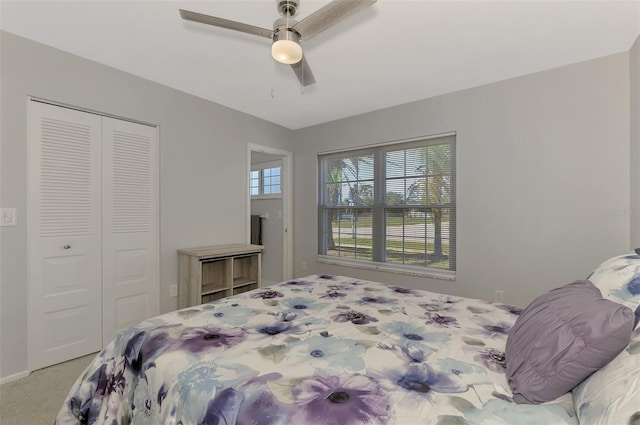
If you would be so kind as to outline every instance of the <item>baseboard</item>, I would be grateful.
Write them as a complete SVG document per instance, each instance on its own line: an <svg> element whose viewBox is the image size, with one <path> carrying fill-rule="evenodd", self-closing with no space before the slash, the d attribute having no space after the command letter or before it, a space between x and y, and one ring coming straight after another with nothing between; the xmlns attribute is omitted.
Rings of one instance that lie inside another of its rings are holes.
<svg viewBox="0 0 640 425"><path fill-rule="evenodd" d="M21 372L14 374L1 378L0 379L0 385L3 384L18 380L26 377L29 376L30 372L26 370Z"/></svg>

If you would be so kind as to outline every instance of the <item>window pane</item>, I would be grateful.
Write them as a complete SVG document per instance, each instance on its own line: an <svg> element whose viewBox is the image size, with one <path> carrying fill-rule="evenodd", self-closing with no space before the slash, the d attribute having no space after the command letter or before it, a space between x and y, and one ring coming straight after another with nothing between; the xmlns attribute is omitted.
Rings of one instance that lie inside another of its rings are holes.
<svg viewBox="0 0 640 425"><path fill-rule="evenodd" d="M387 178L402 177L405 175L405 153L404 149L399 151L393 151L386 154L385 164L386 170L386 174Z"/></svg>
<svg viewBox="0 0 640 425"><path fill-rule="evenodd" d="M280 182L280 176L278 175L274 176L272 176L271 180L271 184L275 185L278 184L279 186Z"/></svg>
<svg viewBox="0 0 640 425"><path fill-rule="evenodd" d="M354 215L352 225L352 235L355 254L355 258L358 259L372 261L372 237L373 233L372 222L372 210L367 208L354 209Z"/></svg>
<svg viewBox="0 0 640 425"><path fill-rule="evenodd" d="M258 188L256 187L251 187L251 195L258 195L259 193Z"/></svg>
<svg viewBox="0 0 640 425"><path fill-rule="evenodd" d="M272 193L277 194L281 193L281 190L280 185L272 185L271 188Z"/></svg>
<svg viewBox="0 0 640 425"><path fill-rule="evenodd" d="M327 255L343 257L355 259L372 260L372 213L371 209L363 208L343 208L329 210L328 215L330 219L328 222L331 232L328 236L327 251Z"/></svg>
<svg viewBox="0 0 640 425"><path fill-rule="evenodd" d="M355 254L352 246L350 237L351 233L353 217L353 210L349 208L344 209L329 209L327 212L327 255L351 258L355 258Z"/></svg>
<svg viewBox="0 0 640 425"><path fill-rule="evenodd" d="M406 149L406 161L405 176L424 176L427 172L427 147L419 147L421 148Z"/></svg>
<svg viewBox="0 0 640 425"><path fill-rule="evenodd" d="M353 185L351 188L350 200L351 198L353 205L364 206L372 206L374 202L374 190L373 183L375 183L371 180L369 181L362 181Z"/></svg>
<svg viewBox="0 0 640 425"><path fill-rule="evenodd" d="M450 243L449 234L449 210L436 208L386 208L385 213L386 222L385 235L386 248L385 253L387 262L444 269L450 269L449 252Z"/></svg>
<svg viewBox="0 0 640 425"><path fill-rule="evenodd" d="M429 202L436 204L443 204L451 202L451 176L452 172L451 155L451 146L447 145L436 145L429 146L427 154L429 175L428 179L429 193Z"/></svg>
<svg viewBox="0 0 640 425"><path fill-rule="evenodd" d="M261 170L263 171L263 175L264 177L268 177L271 176L271 169L268 168L266 169Z"/></svg>
<svg viewBox="0 0 640 425"><path fill-rule="evenodd" d="M404 181L407 186L406 204L414 205L426 205L428 202L427 195L427 191L426 178L409 178Z"/></svg>
<svg viewBox="0 0 640 425"><path fill-rule="evenodd" d="M387 180L386 185L386 194L385 203L388 205L399 205L405 203L405 183L406 183L404 179L393 179L391 180Z"/></svg>

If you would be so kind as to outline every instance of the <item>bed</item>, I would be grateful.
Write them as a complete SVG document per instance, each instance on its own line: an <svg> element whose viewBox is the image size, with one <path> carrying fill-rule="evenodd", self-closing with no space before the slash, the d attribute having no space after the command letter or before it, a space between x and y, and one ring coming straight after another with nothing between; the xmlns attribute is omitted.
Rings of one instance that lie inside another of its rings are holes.
<svg viewBox="0 0 640 425"><path fill-rule="evenodd" d="M509 332L522 308L334 275L312 275L149 319L123 332L101 351L74 384L57 417L56 424L237 424L241 425L292 424L427 424L450 425L477 424L579 424L572 392L541 405L515 404L505 375L505 345ZM640 256L619 257L640 271ZM629 347L640 345L640 337L637 330ZM635 303L639 295L631 294L624 302ZM625 354L637 362L637 354L628 349ZM589 414L588 406L577 409Z"/></svg>

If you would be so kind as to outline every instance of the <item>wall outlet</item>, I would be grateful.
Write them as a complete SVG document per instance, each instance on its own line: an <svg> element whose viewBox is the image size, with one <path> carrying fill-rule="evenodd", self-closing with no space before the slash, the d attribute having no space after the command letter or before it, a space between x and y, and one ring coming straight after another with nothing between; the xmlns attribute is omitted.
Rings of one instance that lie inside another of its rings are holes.
<svg viewBox="0 0 640 425"><path fill-rule="evenodd" d="M307 269L307 265L306 261L302 261L300 266L302 271L306 271Z"/></svg>
<svg viewBox="0 0 640 425"><path fill-rule="evenodd" d="M504 301L504 291L502 290L494 290L494 302L499 303L503 303Z"/></svg>
<svg viewBox="0 0 640 425"><path fill-rule="evenodd" d="M0 208L0 226L17 226L17 208Z"/></svg>
<svg viewBox="0 0 640 425"><path fill-rule="evenodd" d="M177 297L178 295L178 285L176 284L172 284L174 285L170 285L170 297Z"/></svg>

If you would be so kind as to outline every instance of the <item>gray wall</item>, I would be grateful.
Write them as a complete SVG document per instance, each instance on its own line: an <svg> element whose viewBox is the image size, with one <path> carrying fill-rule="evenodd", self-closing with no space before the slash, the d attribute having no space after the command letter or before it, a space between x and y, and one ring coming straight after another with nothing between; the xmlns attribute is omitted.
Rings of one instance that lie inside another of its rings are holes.
<svg viewBox="0 0 640 425"><path fill-rule="evenodd" d="M525 305L542 292L586 276L606 258L628 251L630 225L628 216L615 213L629 206L629 54L625 52L610 56L357 116L296 131L294 174L295 224L295 276L318 272L333 273L492 300L494 288L505 290L505 302ZM455 282L406 276L316 263L316 208L317 152L346 148L453 131L457 132L457 197L458 203L457 278ZM307 261L308 270L304 272L299 268L302 261Z"/></svg>
<svg viewBox="0 0 640 425"><path fill-rule="evenodd" d="M280 197L279 199L255 199L251 201L251 208L252 214L263 215L268 213L268 219L263 219L263 244L264 248L262 258L262 276L263 282L267 285L283 281L283 273L284 225L282 216L283 208L283 201Z"/></svg>
<svg viewBox="0 0 640 425"><path fill-rule="evenodd" d="M177 283L177 248L247 241L246 228L246 144L250 142L291 151L293 131L207 101L25 39L1 31L1 143L0 206L18 208L18 227L2 227L0 237L0 376L4 377L27 370L27 277L26 243L27 239L26 104L29 95L160 125L160 306L162 313L177 308L177 298L169 298L169 285Z"/></svg>
<svg viewBox="0 0 640 425"><path fill-rule="evenodd" d="M630 157L631 175L631 207L630 211L631 241L631 248L640 248L640 35L630 50L630 91L631 95L630 108L630 115L631 119L630 126L631 153Z"/></svg>

